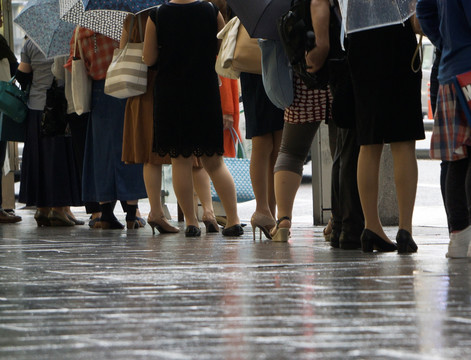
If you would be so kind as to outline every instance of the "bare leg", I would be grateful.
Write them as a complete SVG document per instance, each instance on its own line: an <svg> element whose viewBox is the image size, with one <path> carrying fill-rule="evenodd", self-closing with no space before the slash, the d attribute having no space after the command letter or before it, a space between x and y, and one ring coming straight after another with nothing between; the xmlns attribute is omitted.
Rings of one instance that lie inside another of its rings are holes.
<svg viewBox="0 0 471 360"><path fill-rule="evenodd" d="M208 174L204 168L199 168L193 167L192 171L194 188L197 194L202 206L203 210L203 219L215 219L214 209L213 206L210 188L210 178Z"/></svg>
<svg viewBox="0 0 471 360"><path fill-rule="evenodd" d="M192 171L193 163L193 158L191 157L186 158L182 156L176 158L172 158L172 180L175 193L180 207L184 215L187 228L189 225L199 227L198 219L197 219L194 207Z"/></svg>
<svg viewBox="0 0 471 360"><path fill-rule="evenodd" d="M282 170L276 172L274 176L275 193L277 202L278 211L277 218L280 219L284 217L289 217L287 218L292 219L292 211L295 198L297 192L302 180L302 176L294 172ZM291 224L289 220L284 220L279 223L279 228L290 228Z"/></svg>
<svg viewBox="0 0 471 360"><path fill-rule="evenodd" d="M271 163L271 156L273 149L273 140L272 133L260 136L256 136L252 138L252 150L250 168L250 175L256 200L256 212L274 218L275 213L271 211L269 201L269 191L271 191L274 196L273 175L273 168L274 164Z"/></svg>
<svg viewBox="0 0 471 360"><path fill-rule="evenodd" d="M202 162L205 169L207 171L220 198L227 217L226 229L241 223L240 222L237 212L237 202L236 191L233 179L229 171L223 161L222 156L216 155L210 156L202 156Z"/></svg>
<svg viewBox="0 0 471 360"><path fill-rule="evenodd" d="M403 229L412 234L412 218L416 195L418 176L418 171L415 150L415 141L406 141L404 142L391 143L391 149L394 162L394 168L395 182L398 202L399 214L399 229Z"/></svg>
<svg viewBox="0 0 471 360"><path fill-rule="evenodd" d="M161 196L162 174L162 165L156 165L148 163L143 164L143 174L146 190L148 196L150 207L150 212L148 216L148 220L154 220L161 219L164 215L164 213L161 202Z"/></svg>
<svg viewBox="0 0 471 360"><path fill-rule="evenodd" d="M272 133L273 141L273 146L272 151L270 157L270 161L268 171L268 185L267 189L268 193L268 201L271 212L276 219L276 201L274 179L274 168L278 155L281 143L282 137L282 130Z"/></svg>
<svg viewBox="0 0 471 360"><path fill-rule="evenodd" d="M385 234L379 217L378 207L379 175L380 163L383 146L382 144L376 144L372 145L361 145L358 160L357 178L359 194L360 199L365 219L365 228L371 230L386 241L391 242Z"/></svg>

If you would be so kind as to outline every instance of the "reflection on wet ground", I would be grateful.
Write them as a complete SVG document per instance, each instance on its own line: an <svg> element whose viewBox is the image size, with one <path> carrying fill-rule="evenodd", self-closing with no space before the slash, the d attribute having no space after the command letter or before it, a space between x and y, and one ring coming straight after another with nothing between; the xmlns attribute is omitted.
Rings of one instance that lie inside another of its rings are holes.
<svg viewBox="0 0 471 360"><path fill-rule="evenodd" d="M276 359L465 359L471 351L471 264L466 260L449 261L444 257L448 240L445 228L419 227L414 229L420 252L414 255L376 254L331 249L322 236L322 228L305 224L294 227L291 241L287 244L253 240L250 226L242 238L225 238L220 235L204 235L198 239L184 238L183 233L151 236L150 227L135 231L91 230L86 226L67 228L37 228L29 212L22 223L0 226L0 359ZM392 238L396 229L388 228L388 233Z"/></svg>

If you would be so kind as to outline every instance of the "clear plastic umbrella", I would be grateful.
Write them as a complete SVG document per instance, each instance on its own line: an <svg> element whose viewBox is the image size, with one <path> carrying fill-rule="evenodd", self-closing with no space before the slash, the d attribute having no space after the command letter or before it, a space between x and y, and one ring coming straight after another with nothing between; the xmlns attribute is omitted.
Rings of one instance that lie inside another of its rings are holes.
<svg viewBox="0 0 471 360"><path fill-rule="evenodd" d="M343 26L346 33L351 33L380 27L397 24L402 24L414 14L416 6L417 0L339 0L343 21Z"/></svg>

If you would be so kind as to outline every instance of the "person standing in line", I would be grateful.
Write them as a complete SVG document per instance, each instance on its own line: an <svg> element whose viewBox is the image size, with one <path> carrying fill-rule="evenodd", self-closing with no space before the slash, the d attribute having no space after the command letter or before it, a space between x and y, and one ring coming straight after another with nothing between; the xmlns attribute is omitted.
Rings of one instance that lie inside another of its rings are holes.
<svg viewBox="0 0 471 360"><path fill-rule="evenodd" d="M150 206L150 213L148 214L147 223L151 226L153 234L155 234L154 227L161 233L176 233L180 230L169 223L165 216L161 200L162 178L162 164L171 164L169 156L161 157L152 151L153 137L154 132L153 113L153 90L155 82L156 72L155 68L149 66L147 76L147 92L139 96L128 98L126 104L123 137L122 161L128 164L143 164L143 177ZM123 25L123 30L120 42L120 48L123 48L128 41L135 42L141 42L141 30L143 39L145 26L150 10L141 13L135 16L131 35L128 32L130 21L134 15L128 15Z"/></svg>
<svg viewBox="0 0 471 360"><path fill-rule="evenodd" d="M429 0L419 0L417 4L417 16L423 31L435 46L441 50L441 56L438 75L439 84L430 154L432 158L439 159L446 161L448 166L445 184L445 205L448 217L450 240L446 256L450 258L460 258L471 257L471 228L470 224L471 182L470 172L471 128L462 108L462 104L458 101L456 88L453 82L454 76L471 71L471 3L466 0L449 0L445 1Z"/></svg>
<svg viewBox="0 0 471 360"><path fill-rule="evenodd" d="M10 48L5 38L0 34L0 81L9 81L16 71L18 64L17 60ZM3 209L2 186L2 179L3 175L2 171L6 156L8 141L1 140L0 143L0 223L15 223L21 221L22 218L13 212L6 211ZM3 14L0 14L0 27L3 27Z"/></svg>
<svg viewBox="0 0 471 360"><path fill-rule="evenodd" d="M272 239L276 241L289 241L293 207L296 194L302 179L303 165L321 121L330 120L332 99L329 89L308 89L299 76L294 73L294 100L291 106L285 109L284 117L285 121L280 149L276 162L274 181L276 201L278 211L276 225L271 231ZM311 66L312 73L318 71L326 60L329 49L328 37L329 25L329 4L321 2L318 9L311 11L313 24L316 35L316 47L306 55L306 63ZM317 1L310 7L317 6Z"/></svg>
<svg viewBox="0 0 471 360"><path fill-rule="evenodd" d="M201 158L203 166L208 173L222 202L227 218L227 224L221 233L226 236L241 236L243 232L237 212L236 192L233 179L223 161L223 125L218 80L215 70L215 63L218 50L217 32L223 28L225 20L213 4L192 0L173 0L160 6L159 11L152 11L146 26L143 60L149 66L157 65L158 71L154 92L154 151L163 156L169 154L172 159L172 180L177 199L185 217L186 225L185 236L190 237L200 236L201 234L194 206L192 172L193 162L193 155Z"/></svg>
<svg viewBox="0 0 471 360"><path fill-rule="evenodd" d="M22 159L19 202L24 203L28 206L36 206L37 210L34 217L38 226L75 226L74 222L67 213L69 206L83 206L80 197L80 178L75 164L72 145L70 137L63 136L45 137L41 136L41 121L46 102L47 92L54 80L52 71L53 59L46 59L44 55L31 40L27 39L24 44L21 54L21 61L15 76L23 89L30 85L28 104L27 130Z"/></svg>
<svg viewBox="0 0 471 360"><path fill-rule="evenodd" d="M373 29L355 32L349 35L347 53L355 100L356 126L360 148L358 163L357 177L360 199L365 219L365 228L361 235L362 251L371 252L375 249L379 251L397 251L401 253L416 252L418 248L412 237L412 218L416 196L418 173L415 141L425 138L421 107L421 71L414 72L411 65L417 45L417 40L409 18L404 24L388 25ZM394 173L399 212L399 227L396 237L397 246L385 233L379 217L378 204L379 180L379 171L382 151L385 143L390 143L394 166ZM415 68L420 67L418 57L413 64Z"/></svg>
<svg viewBox="0 0 471 360"><path fill-rule="evenodd" d="M92 88L92 104L86 138L82 188L82 194L84 201L96 201L100 203L101 214L100 221L95 224L94 228L111 229L123 229L124 225L120 223L114 214L114 205L116 200L126 201L126 225L128 229L138 229L140 225L136 217L138 199L147 197L142 174L142 164L126 165L122 160L123 132L125 108L127 99L118 99L104 93L104 84L107 70L111 62L114 49L119 47L118 42L98 33L81 27L74 30L78 32L77 43L82 47L85 63L89 75L93 79ZM66 67L70 67L75 54L73 48Z"/></svg>

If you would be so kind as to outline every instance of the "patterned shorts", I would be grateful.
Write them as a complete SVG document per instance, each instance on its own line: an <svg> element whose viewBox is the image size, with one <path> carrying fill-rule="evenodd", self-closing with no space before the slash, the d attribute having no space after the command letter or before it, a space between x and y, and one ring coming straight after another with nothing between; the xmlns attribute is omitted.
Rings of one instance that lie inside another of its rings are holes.
<svg viewBox="0 0 471 360"><path fill-rule="evenodd" d="M321 90L315 89L311 90L307 88L300 78L300 77L294 74L294 98L293 102L289 107L285 109L284 118L285 122L293 124L308 123L331 119L331 108L332 98L330 90Z"/></svg>

